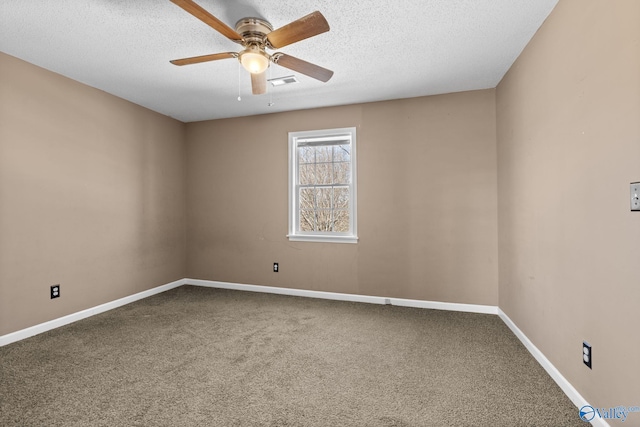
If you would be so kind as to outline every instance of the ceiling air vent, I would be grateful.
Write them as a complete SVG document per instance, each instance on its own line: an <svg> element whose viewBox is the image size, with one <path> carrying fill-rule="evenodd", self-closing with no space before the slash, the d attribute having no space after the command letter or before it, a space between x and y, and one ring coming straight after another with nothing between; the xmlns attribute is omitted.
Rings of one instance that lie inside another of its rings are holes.
<svg viewBox="0 0 640 427"><path fill-rule="evenodd" d="M267 81L270 82L272 86L277 87L275 86L280 86L290 84L297 83L298 81L295 76L290 76L281 77L270 79Z"/></svg>

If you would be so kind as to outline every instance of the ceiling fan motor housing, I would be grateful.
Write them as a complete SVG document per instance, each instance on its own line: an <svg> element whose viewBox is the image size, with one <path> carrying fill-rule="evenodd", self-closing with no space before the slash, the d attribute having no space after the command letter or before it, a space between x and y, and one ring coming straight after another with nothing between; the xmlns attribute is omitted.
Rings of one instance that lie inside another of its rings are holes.
<svg viewBox="0 0 640 427"><path fill-rule="evenodd" d="M265 46L266 35L273 31L273 27L268 21L258 18L250 18L243 18L238 21L235 26L236 30L243 38L247 44L252 44L257 43L263 47Z"/></svg>

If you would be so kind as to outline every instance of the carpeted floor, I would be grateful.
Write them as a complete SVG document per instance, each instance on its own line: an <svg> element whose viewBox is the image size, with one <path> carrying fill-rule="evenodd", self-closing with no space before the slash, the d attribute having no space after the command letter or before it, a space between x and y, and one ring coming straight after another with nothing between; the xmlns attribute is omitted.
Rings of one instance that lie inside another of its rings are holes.
<svg viewBox="0 0 640 427"><path fill-rule="evenodd" d="M497 316L333 301L185 286L134 303L16 343L0 348L0 426L441 426L584 426L575 407Z"/></svg>

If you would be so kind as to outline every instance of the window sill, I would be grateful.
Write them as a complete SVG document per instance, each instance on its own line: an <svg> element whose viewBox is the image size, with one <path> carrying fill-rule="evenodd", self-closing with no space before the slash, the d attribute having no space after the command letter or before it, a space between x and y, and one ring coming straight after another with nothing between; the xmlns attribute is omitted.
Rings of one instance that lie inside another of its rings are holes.
<svg viewBox="0 0 640 427"><path fill-rule="evenodd" d="M318 235L287 235L289 241L315 242L332 243L352 243L354 244L358 242L358 236L340 236Z"/></svg>

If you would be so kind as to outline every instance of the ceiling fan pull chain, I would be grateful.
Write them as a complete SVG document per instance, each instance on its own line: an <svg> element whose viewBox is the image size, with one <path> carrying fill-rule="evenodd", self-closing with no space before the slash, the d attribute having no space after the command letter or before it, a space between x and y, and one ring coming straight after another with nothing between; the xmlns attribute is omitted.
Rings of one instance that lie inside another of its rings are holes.
<svg viewBox="0 0 640 427"><path fill-rule="evenodd" d="M241 65L239 61L238 64L238 96L237 100L240 101L241 101Z"/></svg>
<svg viewBox="0 0 640 427"><path fill-rule="evenodd" d="M273 88L269 88L267 84L267 89L269 92L269 101L268 106L271 107L274 105L273 100ZM272 78L272 68L274 67L269 67L268 71L269 75L269 80L273 79Z"/></svg>

